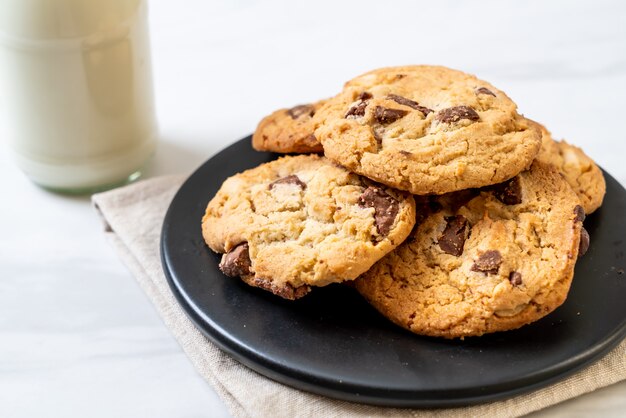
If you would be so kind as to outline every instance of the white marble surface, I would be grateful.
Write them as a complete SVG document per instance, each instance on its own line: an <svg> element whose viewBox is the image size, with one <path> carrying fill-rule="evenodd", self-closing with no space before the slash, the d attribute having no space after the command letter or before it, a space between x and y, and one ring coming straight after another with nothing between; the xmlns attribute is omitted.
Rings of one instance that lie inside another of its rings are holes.
<svg viewBox="0 0 626 418"><path fill-rule="evenodd" d="M436 63L473 72L507 92L517 102L522 112L546 124L555 134L581 146L622 183L626 185L626 135L622 130L626 93L626 3L618 1L486 1L482 2L456 1L317 1L313 2L225 0L154 0L151 4L151 27L158 114L162 132L160 147L145 176L150 177L168 173L189 172L221 148L251 132L260 118L276 108L305 102L333 94L347 78L374 67L407 63ZM0 180L4 196L0 205L0 417L225 417L229 414L209 385L200 379L136 283L105 242L100 223L87 198L61 197L36 188L15 168L4 144L0 149ZM626 412L626 381L545 410L534 416L549 417L623 416Z"/></svg>

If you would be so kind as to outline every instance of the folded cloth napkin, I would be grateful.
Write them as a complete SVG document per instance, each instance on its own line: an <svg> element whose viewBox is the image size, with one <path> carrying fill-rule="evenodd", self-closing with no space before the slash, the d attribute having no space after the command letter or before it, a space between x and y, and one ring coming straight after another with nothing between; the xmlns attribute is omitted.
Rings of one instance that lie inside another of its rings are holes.
<svg viewBox="0 0 626 418"><path fill-rule="evenodd" d="M94 195L92 201L103 217L107 236L122 260L130 270L146 293L169 328L202 377L212 385L235 417L364 417L368 416L409 417L520 416L617 382L626 379L626 340L601 359L585 369L548 387L506 400L462 408L438 409L403 409L378 407L336 400L298 390L271 380L247 368L220 350L197 330L178 304L168 285L161 266L159 247L161 227L169 203L184 180L182 176L169 176L142 181L122 188Z"/></svg>

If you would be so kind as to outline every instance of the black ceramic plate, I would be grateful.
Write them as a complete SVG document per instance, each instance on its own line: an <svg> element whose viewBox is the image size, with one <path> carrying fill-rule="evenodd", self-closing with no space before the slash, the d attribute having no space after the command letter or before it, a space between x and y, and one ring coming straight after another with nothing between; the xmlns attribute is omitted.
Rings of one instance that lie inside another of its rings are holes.
<svg viewBox="0 0 626 418"><path fill-rule="evenodd" d="M417 336L394 325L381 316L348 286L333 285L315 290L299 301L290 302L222 275L218 268L219 257L207 248L201 236L200 222L207 204L227 177L276 158L274 154L256 152L251 148L249 136L227 148L201 166L183 185L173 200L164 222L162 237L162 260L171 288L189 317L208 338L239 361L262 374L293 387L340 399L388 406L433 407L464 405L504 398L545 386L572 373L595 360L619 343L626 333L626 191L606 172L607 192L603 207L584 221L592 239L589 252L578 262L574 281L566 303L544 319L515 331L453 341Z"/></svg>

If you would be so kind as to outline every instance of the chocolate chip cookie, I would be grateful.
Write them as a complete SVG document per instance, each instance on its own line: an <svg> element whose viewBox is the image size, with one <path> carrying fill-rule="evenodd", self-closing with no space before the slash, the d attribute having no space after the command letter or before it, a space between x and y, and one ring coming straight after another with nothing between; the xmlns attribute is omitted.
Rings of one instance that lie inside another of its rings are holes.
<svg viewBox="0 0 626 418"><path fill-rule="evenodd" d="M365 74L348 82L341 93L325 103L313 116L316 138L323 144L325 156L350 170L387 185L416 194L441 194L453 191L499 183L512 177L530 166L541 145L541 136L539 130L516 112L516 104L501 91L473 76L443 67L425 66L405 66L379 69Z"/></svg>
<svg viewBox="0 0 626 418"><path fill-rule="evenodd" d="M606 190L606 184L601 169L579 148L564 141L555 141L548 130L542 125L537 123L542 132L542 146L540 152L536 158L541 161L555 165L563 175L568 183L573 189L581 200L581 205L587 214L592 213L601 206Z"/></svg>
<svg viewBox="0 0 626 418"><path fill-rule="evenodd" d="M569 290L577 257L585 253L590 240L582 226L584 212L576 195L554 166L535 161L530 169L504 183L486 188L469 190L439 196L417 197L418 219L415 229L405 243L381 260L355 282L357 290L379 311L398 325L418 334L449 338L476 336L497 331L514 329L543 317L563 303Z"/></svg>
<svg viewBox="0 0 626 418"><path fill-rule="evenodd" d="M312 119L315 113L325 102L324 100L309 104L300 105L287 109L282 109L278 110L261 120L252 138L252 144L254 148L259 151L269 151L279 153L321 153L323 150L322 146L317 140L314 134Z"/></svg>
<svg viewBox="0 0 626 418"><path fill-rule="evenodd" d="M286 299L297 299L310 291L311 287L354 279L395 248L408 236L415 222L415 204L412 196L380 185L352 173L322 157L315 154L285 157L259 166L228 178L208 205L202 221L202 231L205 241L212 250L224 254L219 267L227 276L239 276L247 283L270 291Z"/></svg>

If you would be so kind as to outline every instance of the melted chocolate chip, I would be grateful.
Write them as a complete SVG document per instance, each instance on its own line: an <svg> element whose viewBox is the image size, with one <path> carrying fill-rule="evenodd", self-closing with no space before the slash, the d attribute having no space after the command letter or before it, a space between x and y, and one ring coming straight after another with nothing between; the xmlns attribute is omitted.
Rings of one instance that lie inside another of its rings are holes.
<svg viewBox="0 0 626 418"><path fill-rule="evenodd" d="M438 111L435 117L436 120L442 123L453 123L465 119L472 121L478 121L480 118L476 111L470 107L466 106L456 106Z"/></svg>
<svg viewBox="0 0 626 418"><path fill-rule="evenodd" d="M385 108L380 106L376 106L375 113L374 115L377 121L382 124L389 124L394 122L400 119L405 116L409 112L399 109L395 109Z"/></svg>
<svg viewBox="0 0 626 418"><path fill-rule="evenodd" d="M285 177L284 177L277 180L269 184L269 190L272 190L276 185L283 184L294 184L298 186L304 191L307 187L305 183L300 180L296 175L290 175Z"/></svg>
<svg viewBox="0 0 626 418"><path fill-rule="evenodd" d="M481 88L477 88L476 91L477 94L485 94L490 95L496 97L496 95L490 90L484 87L479 87Z"/></svg>
<svg viewBox="0 0 626 418"><path fill-rule="evenodd" d="M447 224L442 234L438 239L438 243L441 250L450 255L459 256L463 253L463 248L466 237L466 233L468 225L468 222L466 218L460 215L445 217Z"/></svg>
<svg viewBox="0 0 626 418"><path fill-rule="evenodd" d="M502 258L500 252L496 250L489 250L484 253L476 260L471 268L472 271L481 272L488 274L497 274L500 266L502 262Z"/></svg>
<svg viewBox="0 0 626 418"><path fill-rule="evenodd" d="M507 181L493 186L492 189L495 197L503 203L507 205L514 205L518 204L522 202L522 191L518 176Z"/></svg>
<svg viewBox="0 0 626 418"><path fill-rule="evenodd" d="M379 234L385 236L389 233L399 211L399 202L379 187L369 186L359 198L359 206L367 208L374 208L375 212L374 215L376 228Z"/></svg>
<svg viewBox="0 0 626 418"><path fill-rule="evenodd" d="M584 209L579 205L576 205L575 209L574 207L575 221L582 222L584 221L586 216L585 213Z"/></svg>
<svg viewBox="0 0 626 418"><path fill-rule="evenodd" d="M366 91L364 91L357 96L357 100L365 101L370 99L373 97L372 94Z"/></svg>
<svg viewBox="0 0 626 418"><path fill-rule="evenodd" d="M292 108L287 111L287 112L292 119L297 119L304 115L313 116L314 114L314 106L309 104L305 104L307 105L299 105Z"/></svg>
<svg viewBox="0 0 626 418"><path fill-rule="evenodd" d="M368 100L361 100L359 101L349 108L345 115L346 120L347 119L354 119L362 117L365 115L365 111L368 104Z"/></svg>
<svg viewBox="0 0 626 418"><path fill-rule="evenodd" d="M586 229L583 227L581 230L581 234L579 248L578 256L581 257L585 255L588 250L590 243L590 237Z"/></svg>
<svg viewBox="0 0 626 418"><path fill-rule="evenodd" d="M244 276L250 274L251 261L249 257L249 248L248 243L245 242L240 244L227 253L223 255L222 259L219 265L220 270L226 275L230 277Z"/></svg>
<svg viewBox="0 0 626 418"><path fill-rule="evenodd" d="M405 97L393 94L389 94L386 98L394 101L399 104L407 106L420 111L426 116L434 111L426 107L420 105L416 102Z"/></svg>
<svg viewBox="0 0 626 418"><path fill-rule="evenodd" d="M518 286L522 284L522 274L516 271L512 271L509 275L509 278L508 278L510 282L513 286Z"/></svg>

